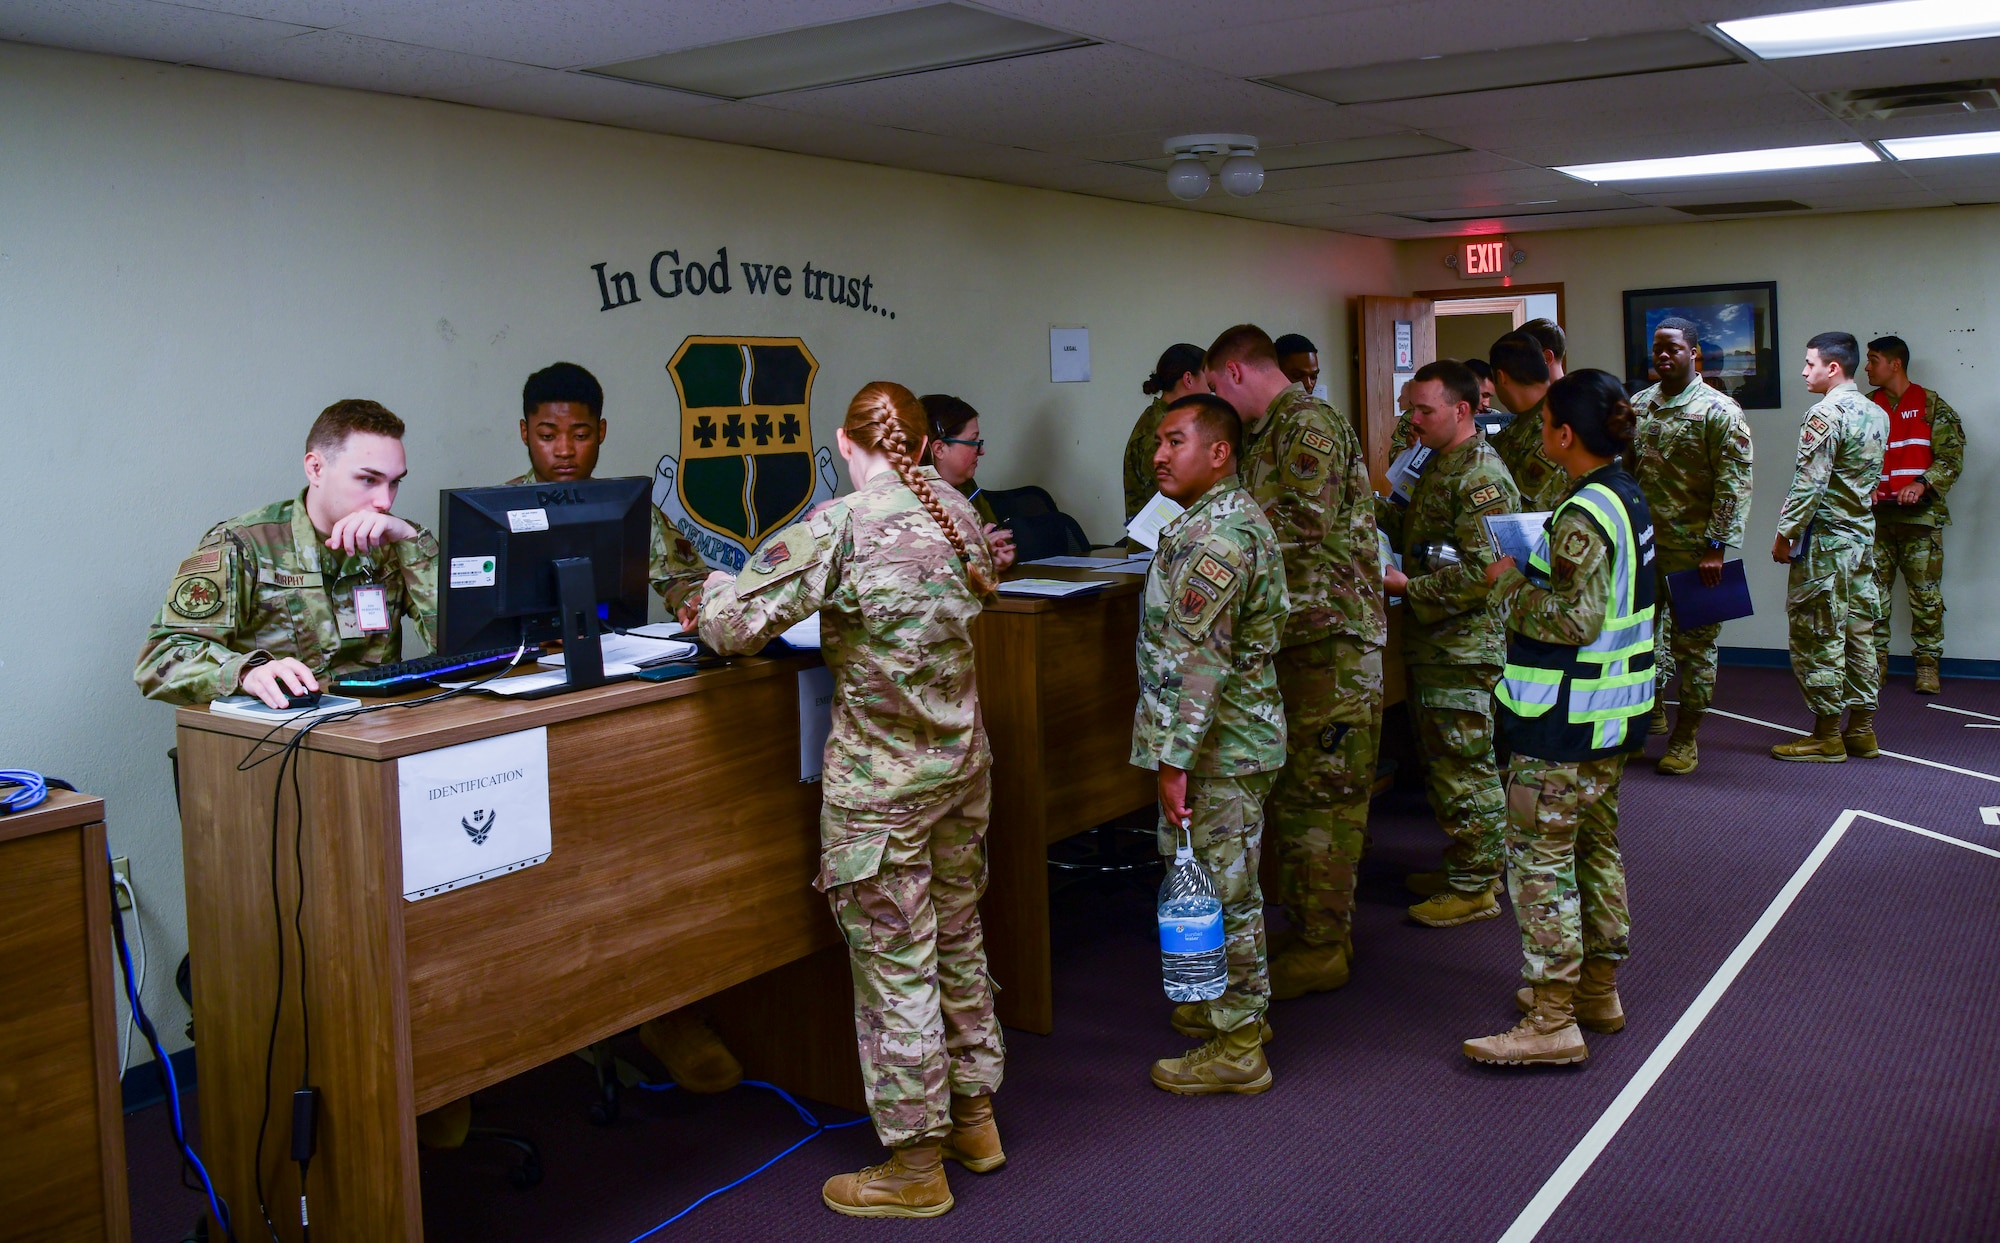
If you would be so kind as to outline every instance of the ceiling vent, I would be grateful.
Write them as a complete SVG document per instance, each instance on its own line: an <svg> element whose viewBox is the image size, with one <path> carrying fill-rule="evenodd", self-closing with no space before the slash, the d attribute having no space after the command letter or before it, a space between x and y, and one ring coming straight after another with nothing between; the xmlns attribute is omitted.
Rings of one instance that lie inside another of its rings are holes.
<svg viewBox="0 0 2000 1243"><path fill-rule="evenodd" d="M1881 120L1963 115L1973 113L2000 111L2000 80L1984 79L1829 92L1816 95L1817 99L1841 119Z"/></svg>
<svg viewBox="0 0 2000 1243"><path fill-rule="evenodd" d="M1780 200L1760 200L1681 205L1674 205L1672 209L1681 213L1696 216L1742 215L1801 211L1811 210L1810 206L1794 200L1784 199Z"/></svg>

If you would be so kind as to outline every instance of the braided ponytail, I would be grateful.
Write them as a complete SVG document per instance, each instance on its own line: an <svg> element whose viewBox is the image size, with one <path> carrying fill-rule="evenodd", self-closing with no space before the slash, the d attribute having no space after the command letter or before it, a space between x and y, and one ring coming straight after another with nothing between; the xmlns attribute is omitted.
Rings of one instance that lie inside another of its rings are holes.
<svg viewBox="0 0 2000 1243"><path fill-rule="evenodd" d="M843 426L849 440L860 448L881 453L935 521L956 552L977 595L992 595L996 585L989 574L973 560L962 533L918 469L916 457L928 436L928 420L923 406L907 388L893 382L877 381L864 386L850 403Z"/></svg>

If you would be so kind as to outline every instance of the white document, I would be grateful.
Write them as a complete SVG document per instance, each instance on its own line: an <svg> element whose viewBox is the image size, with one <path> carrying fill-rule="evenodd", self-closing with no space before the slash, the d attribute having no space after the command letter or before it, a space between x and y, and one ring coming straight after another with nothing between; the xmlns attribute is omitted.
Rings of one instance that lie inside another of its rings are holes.
<svg viewBox="0 0 2000 1243"><path fill-rule="evenodd" d="M1057 580L1025 578L1002 582L998 588L999 594L1016 596L1058 598L1100 590L1109 585L1103 580Z"/></svg>
<svg viewBox="0 0 2000 1243"><path fill-rule="evenodd" d="M1157 548L1162 531L1185 512L1185 508L1161 493L1155 493L1128 524L1126 530L1131 539L1150 551Z"/></svg>
<svg viewBox="0 0 2000 1243"><path fill-rule="evenodd" d="M1413 444L1394 459L1384 473L1391 486L1391 499L1405 505L1409 504L1414 483L1421 475L1434 454L1433 450L1420 444Z"/></svg>
<svg viewBox="0 0 2000 1243"><path fill-rule="evenodd" d="M1052 383L1087 382L1091 379L1088 328L1051 328L1050 332L1051 379Z"/></svg>
<svg viewBox="0 0 2000 1243"><path fill-rule="evenodd" d="M816 612L788 629L779 636L782 640L793 647L816 650L821 648L820 614Z"/></svg>
<svg viewBox="0 0 2000 1243"><path fill-rule="evenodd" d="M818 781L822 778L825 748L831 729L831 707L834 691L833 671L823 666L799 672L797 676L800 749L800 782Z"/></svg>
<svg viewBox="0 0 2000 1243"><path fill-rule="evenodd" d="M543 862L552 851L547 732L543 727L408 756L397 761L404 897L413 901Z"/></svg>
<svg viewBox="0 0 2000 1243"><path fill-rule="evenodd" d="M1531 557L1538 555L1546 562L1548 554L1547 525L1553 514L1549 511L1489 515L1482 519L1491 540L1500 557L1513 556L1522 575L1539 580L1542 574L1530 570Z"/></svg>
<svg viewBox="0 0 2000 1243"><path fill-rule="evenodd" d="M1088 569L1103 569L1113 565L1122 564L1122 561L1098 557L1061 555L1043 558L1021 563L1025 565Z"/></svg>
<svg viewBox="0 0 2000 1243"><path fill-rule="evenodd" d="M615 663L642 668L692 657L696 652L695 644L685 642L628 633L623 635L607 634L601 636L602 657L607 666ZM566 662L562 652L540 657L537 663L546 668L563 668Z"/></svg>
<svg viewBox="0 0 2000 1243"><path fill-rule="evenodd" d="M360 708L363 704L357 699L324 692L318 705L311 708L287 709L273 709L255 697L246 695L234 695L213 701L209 705L211 713L274 724L282 722L299 722Z"/></svg>
<svg viewBox="0 0 2000 1243"><path fill-rule="evenodd" d="M496 679L479 686L479 692L506 697L512 697L565 685L567 681L567 669L555 668L534 673ZM606 680L635 676L640 671L637 665L606 662L603 671ZM474 681L439 683L449 689L460 689L474 685Z"/></svg>

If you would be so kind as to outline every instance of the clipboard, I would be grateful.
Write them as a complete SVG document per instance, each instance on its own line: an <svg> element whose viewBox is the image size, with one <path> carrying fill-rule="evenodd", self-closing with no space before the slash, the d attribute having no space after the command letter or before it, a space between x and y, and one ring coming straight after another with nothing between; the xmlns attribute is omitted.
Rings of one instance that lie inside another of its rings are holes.
<svg viewBox="0 0 2000 1243"><path fill-rule="evenodd" d="M1754 609L1748 588L1743 560L1739 559L1723 563L1721 580L1715 588L1706 587L1701 581L1699 568L1676 572L1666 576L1675 626L1690 629L1754 615Z"/></svg>

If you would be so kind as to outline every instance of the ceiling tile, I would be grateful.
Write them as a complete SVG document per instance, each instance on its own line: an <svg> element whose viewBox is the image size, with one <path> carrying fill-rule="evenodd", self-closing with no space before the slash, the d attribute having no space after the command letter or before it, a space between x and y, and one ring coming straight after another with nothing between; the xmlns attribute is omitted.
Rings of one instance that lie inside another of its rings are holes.
<svg viewBox="0 0 2000 1243"><path fill-rule="evenodd" d="M400 95L428 96L517 76L523 67L513 63L463 55L458 53L358 37L336 31L313 31L290 38L233 49L202 61L207 66L264 76Z"/></svg>
<svg viewBox="0 0 2000 1243"><path fill-rule="evenodd" d="M1657 113L1661 129L1672 129L1675 117L1690 108L1713 113L1732 108L1785 109L1785 116L1825 114L1752 66L1739 65L1651 73L1626 78L1549 84L1426 99L1354 105L1355 109L1384 120L1432 131L1471 126L1540 128L1535 122L1560 121L1563 127L1591 123L1596 115L1607 110L1624 114Z"/></svg>
<svg viewBox="0 0 2000 1243"><path fill-rule="evenodd" d="M623 124L638 128L655 128L659 123L689 111L717 106L712 98L570 72L529 68L506 78L436 93L435 97L479 107L607 124Z"/></svg>
<svg viewBox="0 0 2000 1243"><path fill-rule="evenodd" d="M1918 84L2000 76L2000 39L1989 39L1771 61L1766 66L1773 75L1808 93Z"/></svg>
<svg viewBox="0 0 2000 1243"><path fill-rule="evenodd" d="M47 45L175 63L210 64L217 53L231 53L307 33L307 26L176 6L148 0L60 0L56 3L0 6L0 40Z"/></svg>

